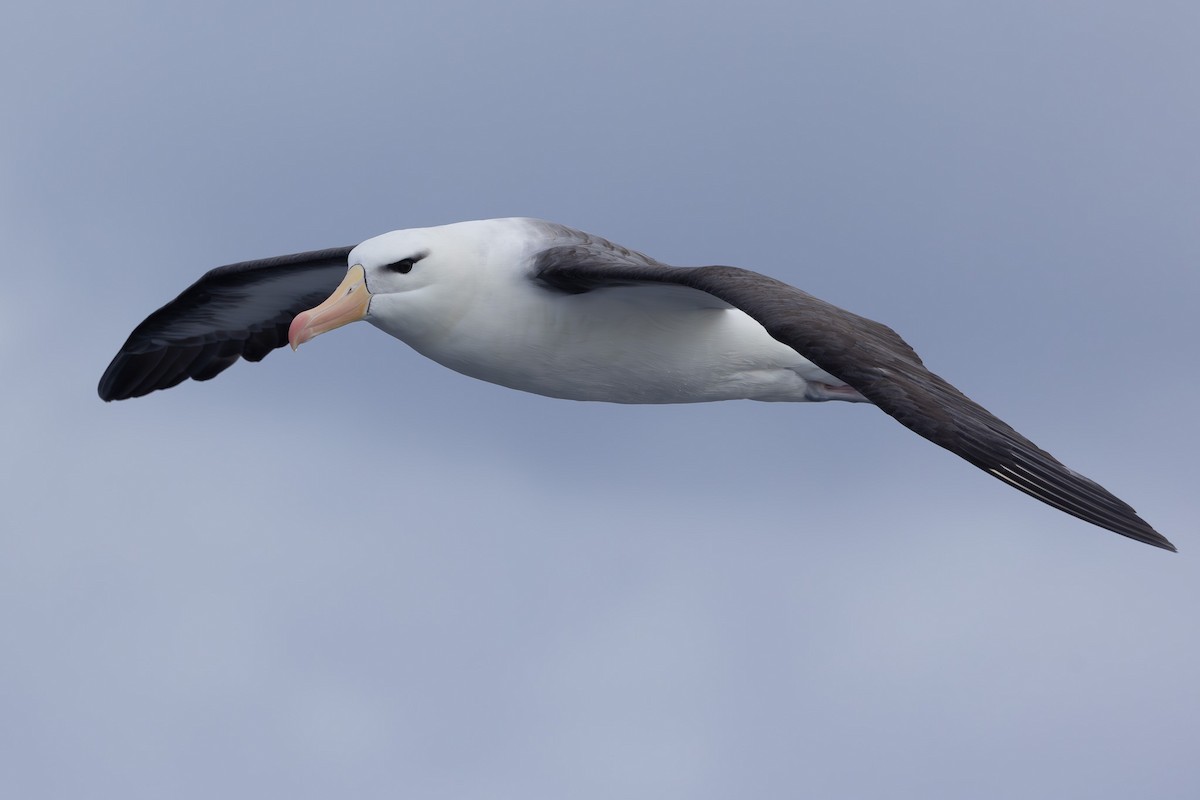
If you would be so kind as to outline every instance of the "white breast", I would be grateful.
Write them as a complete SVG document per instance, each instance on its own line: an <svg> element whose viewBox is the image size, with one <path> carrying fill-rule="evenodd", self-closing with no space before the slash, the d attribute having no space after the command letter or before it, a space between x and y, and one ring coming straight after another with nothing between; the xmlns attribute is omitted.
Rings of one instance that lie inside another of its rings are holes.
<svg viewBox="0 0 1200 800"><path fill-rule="evenodd" d="M740 399L804 401L809 382L842 383L768 335L758 322L703 292L682 287L652 286L608 288L575 295L555 293L524 280L483 287L474 293L474 301L445 326L417 335L400 336L420 353L465 375L516 389L558 398L626 403L674 403Z"/></svg>

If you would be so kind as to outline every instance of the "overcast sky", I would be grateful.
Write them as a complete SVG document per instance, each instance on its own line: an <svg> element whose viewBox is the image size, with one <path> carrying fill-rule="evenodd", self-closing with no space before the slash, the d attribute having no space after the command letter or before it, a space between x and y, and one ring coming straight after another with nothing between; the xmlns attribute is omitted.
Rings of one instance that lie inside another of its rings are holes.
<svg viewBox="0 0 1200 800"><path fill-rule="evenodd" d="M1200 791L1200 573L1196 473L1200 269L1200 7L1193 2L835 2L513 2L213 4L30 4L7 10L0 34L0 223L7 287L0 295L0 471L0 796L16 798L663 798L1196 797ZM638 407L555 401L473 381L429 362L365 324L139 401L102 404L94 385L131 328L211 266L349 243L394 229L512 214L549 217L679 264L727 263L758 269L898 329L938 372L1061 459L1128 501L1182 550L1175 556L1084 524L1013 491L866 406L750 403Z"/></svg>

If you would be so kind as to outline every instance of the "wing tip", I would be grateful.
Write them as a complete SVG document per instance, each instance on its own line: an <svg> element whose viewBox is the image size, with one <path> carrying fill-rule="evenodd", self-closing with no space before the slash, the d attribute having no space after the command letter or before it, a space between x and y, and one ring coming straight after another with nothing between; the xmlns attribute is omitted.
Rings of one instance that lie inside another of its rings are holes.
<svg viewBox="0 0 1200 800"><path fill-rule="evenodd" d="M1155 531L1147 526L1146 530L1135 533L1129 533L1122 531L1115 531L1146 544L1175 553L1179 552L1177 547L1165 537Z"/></svg>
<svg viewBox="0 0 1200 800"><path fill-rule="evenodd" d="M118 355L109 366L100 379L97 386L97 393L100 399L106 403L115 400L126 399L127 395L117 389L117 362L121 356Z"/></svg>

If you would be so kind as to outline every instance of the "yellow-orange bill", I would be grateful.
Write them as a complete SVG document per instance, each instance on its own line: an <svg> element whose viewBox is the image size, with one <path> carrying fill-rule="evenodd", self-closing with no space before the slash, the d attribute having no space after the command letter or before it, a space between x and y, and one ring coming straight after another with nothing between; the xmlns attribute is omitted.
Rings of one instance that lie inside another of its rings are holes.
<svg viewBox="0 0 1200 800"><path fill-rule="evenodd" d="M365 271L361 265L354 265L348 271L345 278L329 298L314 308L302 312L294 318L289 328L288 339L293 350L316 336L363 318L367 312L371 296L365 285Z"/></svg>

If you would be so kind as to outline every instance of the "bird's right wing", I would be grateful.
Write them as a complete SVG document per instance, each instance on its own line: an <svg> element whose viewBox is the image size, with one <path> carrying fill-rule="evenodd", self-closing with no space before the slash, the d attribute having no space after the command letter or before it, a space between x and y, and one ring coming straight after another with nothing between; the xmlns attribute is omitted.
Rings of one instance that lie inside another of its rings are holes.
<svg viewBox="0 0 1200 800"><path fill-rule="evenodd" d="M241 358L258 362L274 349L287 343L287 328L295 315L325 299L345 276L350 246L233 264L211 270L167 304L150 315L134 329L101 378L97 392L104 401L127 399L174 386L186 379L209 380Z"/></svg>

